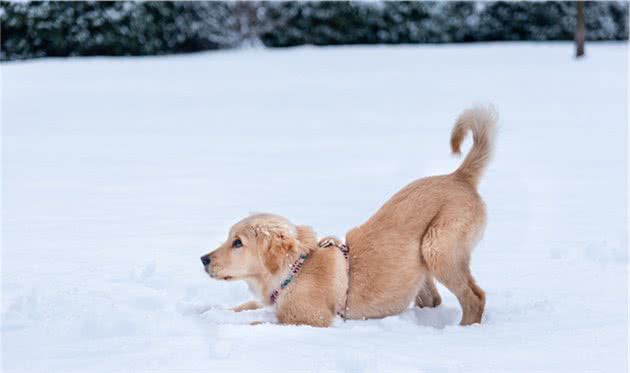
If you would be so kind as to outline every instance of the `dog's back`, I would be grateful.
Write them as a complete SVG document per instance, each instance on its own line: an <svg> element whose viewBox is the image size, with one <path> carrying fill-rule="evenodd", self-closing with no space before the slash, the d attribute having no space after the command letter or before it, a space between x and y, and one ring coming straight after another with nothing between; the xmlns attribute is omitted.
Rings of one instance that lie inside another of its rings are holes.
<svg viewBox="0 0 630 373"><path fill-rule="evenodd" d="M433 276L450 288L467 288L452 291L467 303L482 303L468 307L473 311L467 311L465 306L462 323L479 322L483 308L483 291L477 287L468 269L470 251L483 233L486 217L484 204L476 190L478 184L491 156L495 137L496 114L493 109L473 108L463 112L456 122L451 135L451 148L454 153L459 154L461 144L468 130L473 134L473 147L458 169L451 174L424 178L411 183L398 192L388 201L364 224L350 231L346 238L351 254L351 282L348 317L353 318L380 317L401 312L418 296L429 297L424 293L428 290L437 295L433 282ZM456 277L465 278L464 283L454 283Z"/></svg>

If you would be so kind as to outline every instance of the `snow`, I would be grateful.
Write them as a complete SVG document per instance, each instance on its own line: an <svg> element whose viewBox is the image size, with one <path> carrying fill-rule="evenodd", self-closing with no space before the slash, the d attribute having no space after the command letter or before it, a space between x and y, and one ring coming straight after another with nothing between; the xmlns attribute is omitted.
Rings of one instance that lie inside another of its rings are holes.
<svg viewBox="0 0 630 373"><path fill-rule="evenodd" d="M301 48L277 50L251 49L171 57L46 59L2 65L3 187L2 294L2 365L5 372L42 371L86 372L149 371L428 371L626 371L628 354L627 155L627 43L588 44L586 60L574 61L571 43L437 45L433 46ZM327 329L247 323L274 320L272 309L234 313L224 310L252 298L244 283L211 281L203 272L199 257L222 242L230 225L253 211L273 212L314 227L320 236L343 233L366 220L392 194L415 178L453 170L461 160L449 155L448 138L456 115L475 102L493 102L501 115L497 153L479 188L489 208L488 230L473 255L472 271L488 297L483 324L460 328L457 299L440 286L444 304L435 309L414 309L380 320L337 322Z"/></svg>

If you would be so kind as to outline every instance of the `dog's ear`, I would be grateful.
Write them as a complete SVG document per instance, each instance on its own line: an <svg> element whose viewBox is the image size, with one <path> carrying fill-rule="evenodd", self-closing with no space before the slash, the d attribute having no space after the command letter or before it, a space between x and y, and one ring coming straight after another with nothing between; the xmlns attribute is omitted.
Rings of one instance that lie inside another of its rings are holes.
<svg viewBox="0 0 630 373"><path fill-rule="evenodd" d="M279 270L287 254L297 251L297 243L294 238L287 234L286 233L272 232L262 240L265 242L259 242L263 264L272 274Z"/></svg>

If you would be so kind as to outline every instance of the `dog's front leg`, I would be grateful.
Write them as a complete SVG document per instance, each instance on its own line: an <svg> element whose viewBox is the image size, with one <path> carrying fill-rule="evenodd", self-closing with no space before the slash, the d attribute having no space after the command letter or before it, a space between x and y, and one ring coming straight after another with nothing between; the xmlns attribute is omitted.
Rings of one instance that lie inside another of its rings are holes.
<svg viewBox="0 0 630 373"><path fill-rule="evenodd" d="M231 310L235 312L239 312L249 310L255 310L264 307L262 304L257 301L252 300L230 309Z"/></svg>

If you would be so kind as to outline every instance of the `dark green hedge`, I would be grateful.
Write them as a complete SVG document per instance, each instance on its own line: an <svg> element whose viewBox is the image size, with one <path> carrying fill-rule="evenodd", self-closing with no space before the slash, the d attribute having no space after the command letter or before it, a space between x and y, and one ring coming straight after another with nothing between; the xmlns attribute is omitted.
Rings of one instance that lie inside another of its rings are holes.
<svg viewBox="0 0 630 373"><path fill-rule="evenodd" d="M567 2L328 2L317 2L30 2L26 3L0 2L0 59L7 60L49 56L95 55L146 55L188 52L233 47L246 43L262 43L270 48L309 44L321 45L346 44L448 43L452 42L572 40L575 26L575 2ZM586 2L587 40L628 40L628 2Z"/></svg>
<svg viewBox="0 0 630 373"><path fill-rule="evenodd" d="M403 1L372 4L352 2L311 2L302 4L290 3L270 4L270 11L279 17L283 14L293 14L288 21L279 27L275 27L261 36L267 46L289 46L305 44L318 45L380 43L392 44L407 43L439 43L489 41L518 41L573 40L575 26L575 2L493 2L485 3L463 2L423 2ZM587 40L628 40L628 2L586 2Z"/></svg>
<svg viewBox="0 0 630 373"><path fill-rule="evenodd" d="M197 51L237 46L241 42L232 31L234 27L232 4L220 2L143 2L42 2L12 3L2 2L0 19L1 27L1 46L2 60L49 56L96 55L148 55Z"/></svg>

